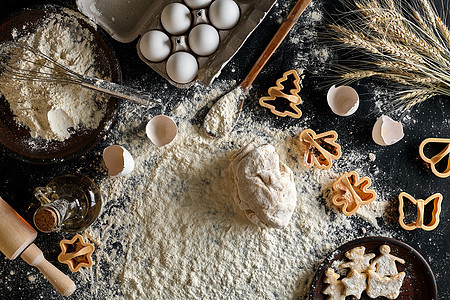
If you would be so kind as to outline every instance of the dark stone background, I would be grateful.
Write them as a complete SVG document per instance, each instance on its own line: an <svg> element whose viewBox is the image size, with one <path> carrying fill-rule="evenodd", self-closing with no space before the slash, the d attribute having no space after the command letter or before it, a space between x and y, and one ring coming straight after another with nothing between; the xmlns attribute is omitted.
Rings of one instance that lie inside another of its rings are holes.
<svg viewBox="0 0 450 300"><path fill-rule="evenodd" d="M440 179L432 174L418 157L418 147L421 141L428 137L450 137L450 127L449 123L450 101L445 97L435 97L411 112L410 116L418 122L410 122L405 129L405 138L395 145L383 148L375 145L371 139L372 125L377 117L369 114L373 108L369 87L382 83L368 81L353 85L360 93L362 102L357 114L349 118L338 118L331 113L325 102L326 89L322 89L327 73L322 76L310 76L305 80L303 94L305 100L304 107L315 117L311 119L309 127L317 131L333 128L338 131L342 139L349 140L348 149L364 149L377 155L376 163L381 175L376 179L380 186L390 186L389 197L393 204L393 210L397 204L396 197L400 191L406 191L418 197L425 198L436 192L442 193L444 198L441 216L441 222L436 230L429 232L418 230L407 232L394 223L383 224L397 233L397 237L421 252L432 268L438 284L439 299L450 299L450 199L450 179ZM6 153L0 153L0 195L30 222L30 212L26 209L33 200L32 192L34 187L43 185L56 175L73 172L80 172L96 180L106 175L91 166L101 163L101 150L112 142L109 135L106 139L80 158L70 162L50 165L32 165L12 158ZM55 299L62 298L42 277L38 276L39 285L31 285L27 277L31 267L19 259L11 262L0 256L0 299ZM218 80L231 79L242 80L250 69L279 26L273 10L223 71ZM154 86L162 86L166 84L165 80L146 66L138 57L135 51L135 43L121 44L108 37L120 61L123 73L124 84L141 88L149 91ZM253 93L261 96L285 70L285 65L291 65L296 56L290 44L284 43L273 56L254 84ZM76 10L75 1L44 1L17 0L13 1L0 1L0 21L4 20L24 7L50 3L62 5ZM44 234L40 233L35 243L42 249L47 259L69 274L66 266L58 263L56 259L60 248L55 246L61 238L61 234ZM253 101L246 103L245 109L254 110L256 118L272 116L261 109ZM166 98L177 99L193 90L178 90L168 86ZM274 121L280 128L286 128L298 121L294 119L280 118ZM330 12L335 11L335 0L325 5ZM283 9L282 17L289 11L284 6L275 10ZM118 122L127 122L119 117ZM76 294L70 299L79 299ZM231 66L237 70L231 73ZM289 0L290 6L296 1Z"/></svg>

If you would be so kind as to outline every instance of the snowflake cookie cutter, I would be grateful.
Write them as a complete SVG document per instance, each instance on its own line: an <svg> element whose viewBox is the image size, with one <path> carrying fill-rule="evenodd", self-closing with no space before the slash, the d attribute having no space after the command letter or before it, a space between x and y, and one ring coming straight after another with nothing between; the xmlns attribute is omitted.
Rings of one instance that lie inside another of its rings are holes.
<svg viewBox="0 0 450 300"><path fill-rule="evenodd" d="M432 172L437 176L441 178L445 178L450 176L450 139L442 138L427 138L420 144L419 148L419 152L420 156L425 162L430 164ZM424 151L424 147L430 143L434 143L447 144L442 151L430 158L425 155ZM437 170L436 166L443 158L448 157L447 165L445 171L441 172Z"/></svg>
<svg viewBox="0 0 450 300"><path fill-rule="evenodd" d="M60 247L62 251L58 257L58 261L62 263L67 264L72 272L78 272L81 267L91 267L93 264L92 258L91 256L95 249L94 244L86 243L81 235L77 234L70 240L64 239L60 241Z"/></svg>
<svg viewBox="0 0 450 300"><path fill-rule="evenodd" d="M299 137L300 145L300 149L304 156L304 160L303 162L305 166L316 166L317 168L326 170L331 168L332 164L332 160L335 160L341 157L342 153L340 145L336 143L338 136L337 131L328 131L320 134L316 134L313 130L309 129L305 129L300 133Z"/></svg>
<svg viewBox="0 0 450 300"><path fill-rule="evenodd" d="M402 228L406 230L413 230L417 228L420 228L427 231L431 231L437 227L439 223L439 217L441 210L441 205L443 198L442 194L438 193L433 194L425 200L420 199L416 200L413 196L405 192L401 192L398 197L399 201L399 223ZM417 216L416 221L405 225L404 218L405 220L404 205L404 199L406 199L413 203L417 208ZM433 202L432 219L429 224L424 224L424 216L425 206L431 202Z"/></svg>
<svg viewBox="0 0 450 300"><path fill-rule="evenodd" d="M300 76L296 70L289 70L284 73L283 76L276 81L276 86L268 88L268 92L269 96L261 97L259 100L259 104L263 107L268 108L274 114L278 116L283 117L289 116L295 118L300 118L303 112L296 106L303 102L301 98L298 94L301 88L301 80ZM269 103L277 100L277 98L283 98L289 101L289 107L294 111L278 111L275 106ZM293 83L295 88L289 90L290 95L283 92L284 88L283 82L287 81L290 75L294 77Z"/></svg>
<svg viewBox="0 0 450 300"><path fill-rule="evenodd" d="M371 182L370 178L366 177L359 178L358 172L353 171L342 174L333 184L332 188L334 195L332 199L333 204L338 207L342 207L342 212L347 216L353 215L358 210L360 206L368 204L374 201L376 197L376 192L370 189Z"/></svg>

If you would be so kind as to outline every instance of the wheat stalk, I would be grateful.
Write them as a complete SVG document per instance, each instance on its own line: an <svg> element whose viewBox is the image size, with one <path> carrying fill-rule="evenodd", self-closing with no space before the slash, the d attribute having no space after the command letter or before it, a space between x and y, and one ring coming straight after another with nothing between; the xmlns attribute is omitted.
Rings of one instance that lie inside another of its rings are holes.
<svg viewBox="0 0 450 300"><path fill-rule="evenodd" d="M391 81L401 91L393 102L395 107L408 109L436 95L445 95L450 96L450 31L436 12L429 0L411 0L406 6L404 2L390 0L341 0L350 11L342 18L345 22L330 25L332 38L347 47L359 49L367 55L367 59L361 59L358 67L354 63L350 66L338 66L339 78L344 82L349 82L369 77L376 77ZM354 56L349 63L355 61Z"/></svg>

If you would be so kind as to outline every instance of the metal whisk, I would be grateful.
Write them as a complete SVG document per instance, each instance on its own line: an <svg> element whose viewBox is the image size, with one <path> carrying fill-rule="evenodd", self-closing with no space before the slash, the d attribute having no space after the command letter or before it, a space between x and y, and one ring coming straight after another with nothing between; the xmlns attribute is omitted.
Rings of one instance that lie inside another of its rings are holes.
<svg viewBox="0 0 450 300"><path fill-rule="evenodd" d="M131 101L143 105L151 107L161 105L161 101L153 99L150 95L138 90L94 77L79 74L62 65L40 51L26 44L18 42L9 42L4 44L0 45L0 73L5 76L18 80L75 84L90 89L102 92L111 96ZM33 67L28 69L17 67L19 61L30 63Z"/></svg>

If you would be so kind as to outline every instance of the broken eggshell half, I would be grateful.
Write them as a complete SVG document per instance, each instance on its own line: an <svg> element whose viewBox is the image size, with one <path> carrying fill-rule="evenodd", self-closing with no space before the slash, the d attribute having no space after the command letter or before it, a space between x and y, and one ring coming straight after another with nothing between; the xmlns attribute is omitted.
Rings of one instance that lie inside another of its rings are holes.
<svg viewBox="0 0 450 300"><path fill-rule="evenodd" d="M372 132L372 137L375 142L379 145L384 146L392 145L400 140L404 137L403 127L401 123L392 119L385 115L379 117L374 125Z"/></svg>
<svg viewBox="0 0 450 300"><path fill-rule="evenodd" d="M334 85L328 90L327 97L327 101L332 111L336 114L340 116L349 116L353 114L357 110L359 106L359 96L355 89L349 86L341 86L337 87Z"/></svg>
<svg viewBox="0 0 450 300"><path fill-rule="evenodd" d="M117 145L113 145L104 149L103 154L103 159L105 163L108 170L108 176L124 176L132 172L134 168L134 161L131 155L126 149L121 146Z"/></svg>
<svg viewBox="0 0 450 300"><path fill-rule="evenodd" d="M148 138L152 141L152 143L159 147L169 144L176 137L177 133L177 126L173 120L169 117L163 115L159 115L152 118L148 123L146 127L146 134Z"/></svg>

